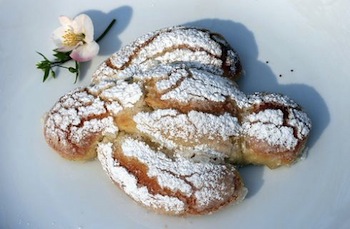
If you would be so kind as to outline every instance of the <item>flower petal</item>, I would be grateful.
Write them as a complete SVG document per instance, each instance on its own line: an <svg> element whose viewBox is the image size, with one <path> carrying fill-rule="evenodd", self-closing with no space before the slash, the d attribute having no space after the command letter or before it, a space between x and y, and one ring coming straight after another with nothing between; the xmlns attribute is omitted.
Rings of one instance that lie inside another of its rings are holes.
<svg viewBox="0 0 350 229"><path fill-rule="evenodd" d="M93 40L94 30L93 23L91 19L88 15L84 14L80 14L74 18L73 28L75 33L80 34L78 33L82 33L86 36L85 37L84 41L88 43L92 42Z"/></svg>
<svg viewBox="0 0 350 229"><path fill-rule="evenodd" d="M71 18L70 18L66 16L60 16L59 19L61 25L65 26L69 26L73 23L72 22Z"/></svg>
<svg viewBox="0 0 350 229"><path fill-rule="evenodd" d="M57 47L58 50L62 52L65 52L73 50L76 46L68 46L64 45L64 39L63 37L66 32L69 28L65 26L62 26L53 31L51 38Z"/></svg>
<svg viewBox="0 0 350 229"><path fill-rule="evenodd" d="M84 62L89 61L98 54L99 50L99 46L94 40L93 42L84 44L84 45L79 46L75 49L74 49L70 55L71 58L79 62Z"/></svg>
<svg viewBox="0 0 350 229"><path fill-rule="evenodd" d="M68 45L66 44L64 36L65 36L67 31L72 29L71 28L71 27L66 26L62 26L58 28L52 33L52 34L51 38L57 47L57 50L61 52L66 52L71 51L77 47L83 44L82 40L74 45Z"/></svg>

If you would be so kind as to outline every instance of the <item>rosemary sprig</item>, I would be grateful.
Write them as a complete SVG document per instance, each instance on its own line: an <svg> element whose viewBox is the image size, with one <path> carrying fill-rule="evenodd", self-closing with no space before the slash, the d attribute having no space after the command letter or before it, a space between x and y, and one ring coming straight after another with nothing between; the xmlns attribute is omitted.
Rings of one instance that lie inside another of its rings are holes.
<svg viewBox="0 0 350 229"><path fill-rule="evenodd" d="M39 52L36 52L44 59L38 63L37 62L36 67L44 72L43 78L43 82L44 82L51 76L52 78L56 78L56 72L57 68L62 68L66 69L70 72L75 74L75 79L74 83L76 83L80 73L79 68L80 70L80 63L74 59L75 63L74 67L68 67L63 64L73 59L70 56L71 52L61 52L54 48L53 52L54 52L53 56L56 57L52 61L48 59L45 55ZM110 30L116 22L116 19L113 19L106 29L104 31L96 40L96 42L100 42L106 35Z"/></svg>

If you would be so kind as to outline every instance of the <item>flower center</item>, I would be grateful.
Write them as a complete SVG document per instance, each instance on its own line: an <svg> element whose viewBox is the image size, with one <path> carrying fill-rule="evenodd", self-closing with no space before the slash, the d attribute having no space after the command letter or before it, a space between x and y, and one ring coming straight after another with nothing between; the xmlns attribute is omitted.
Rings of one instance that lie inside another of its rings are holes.
<svg viewBox="0 0 350 229"><path fill-rule="evenodd" d="M66 46L75 46L80 42L84 42L85 34L81 33L80 34L76 34L71 30L67 30L65 34L63 36L63 44Z"/></svg>

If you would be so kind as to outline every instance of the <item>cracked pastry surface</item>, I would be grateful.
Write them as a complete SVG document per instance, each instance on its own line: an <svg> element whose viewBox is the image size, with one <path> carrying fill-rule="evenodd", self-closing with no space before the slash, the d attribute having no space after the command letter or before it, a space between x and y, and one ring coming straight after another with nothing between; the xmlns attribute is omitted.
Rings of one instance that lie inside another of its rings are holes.
<svg viewBox="0 0 350 229"><path fill-rule="evenodd" d="M82 160L96 157L96 152L105 170L112 180L132 198L143 205L165 214L206 214L231 203L242 201L247 191L233 165L240 164L262 164L273 168L294 163L300 155L306 141L310 128L310 120L297 104L288 98L278 94L257 93L252 95L246 95L227 79L218 77L216 83L206 84L205 71L194 69L190 69L183 65L170 65L156 68L146 74L136 75L127 81L114 79L100 81L85 88L75 90L63 96L48 114L45 124L45 135L48 143L67 159ZM196 188L186 194L184 190L177 191L162 185L161 170L168 176L169 182L176 182L175 186L180 189L179 182L186 182L178 177L184 176L180 172L186 164L189 174L197 174L200 190ZM161 96L182 88L177 98ZM156 173L150 172L159 161L166 164ZM214 189L218 192L203 195L203 190ZM182 87L186 80L191 80L191 87ZM158 92L160 101L152 100ZM208 79L214 79L212 73L208 73ZM203 85L207 88L208 92L203 92ZM196 169L201 172L194 172L189 169ZM214 90L218 95L211 96ZM174 70L177 75L174 80Z"/></svg>
<svg viewBox="0 0 350 229"><path fill-rule="evenodd" d="M286 96L280 94L270 93L256 93L249 96L250 106L242 120L242 132L244 141L242 145L245 161L254 164L261 164L266 165L271 168L276 168L282 165L292 165L302 155L311 127L311 121L307 115L298 104Z"/></svg>
<svg viewBox="0 0 350 229"><path fill-rule="evenodd" d="M237 171L232 165L226 164L217 164L209 162L204 162L200 163L180 157L171 158L162 152L154 149L145 142L129 137L118 137L115 143L100 143L97 149L98 153L98 157L104 169L114 182L117 184L132 198L143 205L161 213L177 215L185 215L192 214L194 215L207 214L233 202L237 203L244 199L247 191Z"/></svg>
<svg viewBox="0 0 350 229"><path fill-rule="evenodd" d="M242 67L237 53L220 34L214 33L208 30L182 26L175 26L162 29L142 35L130 44L125 46L118 51L101 64L93 75L93 81L97 81L103 79L116 77L119 78L127 78L133 76L136 72L143 71L147 71L148 69L158 65L180 62L189 67L200 69L219 75L223 75L232 79L238 79L242 72Z"/></svg>
<svg viewBox="0 0 350 229"><path fill-rule="evenodd" d="M274 168L294 164L301 155L311 128L311 121L299 105L286 96L273 93L255 93L248 96L240 90L234 81L241 71L237 66L238 57L223 52L233 52L224 39L209 31L183 27L172 27L145 35L115 54L100 66L93 77L92 83L86 87L74 90L61 97L45 118L44 133L47 142L62 156L71 160L89 160L97 156L109 177L135 201L158 212L175 215L198 214L206 214L217 210L226 205L240 202L248 192L234 165L257 164ZM190 46L190 52L201 52L197 55L191 54L201 62L189 62L184 46L177 46L179 37L189 37L184 43ZM183 59L171 51L175 46L182 51ZM161 47L164 51L159 54L159 43L165 42ZM202 54L215 60L207 62Z"/></svg>

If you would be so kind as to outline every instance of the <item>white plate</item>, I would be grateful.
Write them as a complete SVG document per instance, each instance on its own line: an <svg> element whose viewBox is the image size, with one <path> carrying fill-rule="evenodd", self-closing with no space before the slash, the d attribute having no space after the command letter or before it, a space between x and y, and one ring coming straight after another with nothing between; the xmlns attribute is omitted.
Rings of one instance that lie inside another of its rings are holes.
<svg viewBox="0 0 350 229"><path fill-rule="evenodd" d="M350 43L350 1L338 0L222 1L185 0L167 1L152 0L116 1L99 0L69 1L28 0L24 1L0 0L0 120L1 135L0 144L0 228L207 228L350 228L350 146L349 71ZM97 161L82 163L66 161L53 152L46 144L42 132L42 117L59 97L75 87L88 84L92 73L98 64L113 52L146 32L176 24L187 24L206 27L223 34L241 55L246 74L240 82L243 92L273 91L287 94L303 106L312 118L314 127L309 143L309 153L307 159L291 167L274 170L260 167L248 167L241 170L250 191L246 200L240 205L229 207L209 216L181 218L157 215L137 205L108 180ZM74 16L83 12L89 14L95 23L97 35L115 17L119 22L102 43L101 54L91 62L83 65L83 77L76 85L72 76L62 70L56 79L42 83L42 73L34 67L41 59L36 50L50 56L54 47L49 38L52 31L59 26L58 15Z"/></svg>

